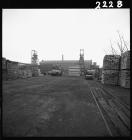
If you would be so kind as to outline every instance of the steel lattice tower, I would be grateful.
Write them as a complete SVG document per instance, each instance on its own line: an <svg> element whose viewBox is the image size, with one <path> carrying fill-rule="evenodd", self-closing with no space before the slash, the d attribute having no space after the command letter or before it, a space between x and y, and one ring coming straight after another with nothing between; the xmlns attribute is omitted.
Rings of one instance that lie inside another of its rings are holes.
<svg viewBox="0 0 132 140"><path fill-rule="evenodd" d="M81 75L83 75L85 70L84 59L84 49L80 49L80 58L79 62L81 71Z"/></svg>
<svg viewBox="0 0 132 140"><path fill-rule="evenodd" d="M31 64L38 64L38 58L37 51L33 50L31 52Z"/></svg>

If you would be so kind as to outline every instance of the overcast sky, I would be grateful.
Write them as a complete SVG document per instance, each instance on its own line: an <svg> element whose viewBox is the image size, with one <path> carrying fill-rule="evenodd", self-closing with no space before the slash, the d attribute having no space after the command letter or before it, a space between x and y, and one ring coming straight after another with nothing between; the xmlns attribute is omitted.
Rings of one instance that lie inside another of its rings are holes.
<svg viewBox="0 0 132 140"><path fill-rule="evenodd" d="M64 54L64 60L79 60L79 53L80 49L84 49L84 60L91 60L97 62L101 67L103 63L103 58L105 54L105 50L107 54L110 49L110 39L112 42L114 47L117 48L116 41L119 40L117 30L119 30L120 34L124 36L124 38L127 42L129 48L130 40L130 13L129 9L97 9L99 10L91 9L3 9L2 39L2 55L8 59L25 63L31 63L31 50L37 50L38 54L39 61L44 60L61 60L61 55Z"/></svg>

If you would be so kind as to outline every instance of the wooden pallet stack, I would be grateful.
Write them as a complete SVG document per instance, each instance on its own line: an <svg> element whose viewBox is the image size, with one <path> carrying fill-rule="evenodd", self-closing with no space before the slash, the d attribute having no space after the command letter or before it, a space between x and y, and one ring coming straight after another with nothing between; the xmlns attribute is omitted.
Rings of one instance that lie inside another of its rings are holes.
<svg viewBox="0 0 132 140"><path fill-rule="evenodd" d="M120 55L105 55L103 62L102 78L101 82L104 84L119 85L119 77L120 63Z"/></svg>
<svg viewBox="0 0 132 140"><path fill-rule="evenodd" d="M68 75L71 76L80 76L81 74L81 70L79 65L75 65L77 66L73 66L69 67L68 71Z"/></svg>
<svg viewBox="0 0 132 140"><path fill-rule="evenodd" d="M120 68L121 66L120 75L120 86L126 88L130 88L130 51L128 51L124 52L121 56L121 65Z"/></svg>

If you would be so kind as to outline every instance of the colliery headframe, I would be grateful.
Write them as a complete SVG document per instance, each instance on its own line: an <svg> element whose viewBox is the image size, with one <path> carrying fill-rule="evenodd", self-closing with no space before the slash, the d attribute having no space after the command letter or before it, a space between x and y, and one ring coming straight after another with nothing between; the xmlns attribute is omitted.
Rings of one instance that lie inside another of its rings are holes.
<svg viewBox="0 0 132 140"><path fill-rule="evenodd" d="M130 136L130 51L126 51L120 55L105 55L103 61L103 68L99 68L96 62L92 62L92 60L85 60L84 55L84 49L80 49L79 60L64 60L64 55L60 60L46 61L44 60L39 63L38 58L38 54L36 50L31 50L31 63L29 64L7 60L6 58L2 58L2 94L3 100L2 105L3 109L2 113L3 129L3 136L8 137L13 136L18 137L19 136L25 137L30 136L34 137L57 136L106 136Z"/></svg>
<svg viewBox="0 0 132 140"><path fill-rule="evenodd" d="M3 80L14 79L20 78L25 77L23 78L29 77L40 76L45 75L51 73L53 69L60 70L63 75L72 76L85 76L87 72L87 70L94 70L94 78L99 80L104 84L119 85L125 87L130 88L130 73L130 51L127 51L121 54L121 56L119 55L105 55L104 57L103 64L103 68L99 68L99 66L96 62L92 62L92 60L85 60L84 57L84 49L80 49L80 56L79 60L64 60L64 56L62 53L62 60L44 61L44 60L39 62L37 50L32 50L31 53L31 64L26 64L24 63L7 60L4 57L2 60Z"/></svg>

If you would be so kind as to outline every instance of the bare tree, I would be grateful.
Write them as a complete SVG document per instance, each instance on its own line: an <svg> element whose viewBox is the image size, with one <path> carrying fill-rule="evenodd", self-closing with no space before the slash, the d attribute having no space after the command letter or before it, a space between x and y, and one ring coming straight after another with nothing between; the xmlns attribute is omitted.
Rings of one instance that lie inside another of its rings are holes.
<svg viewBox="0 0 132 140"><path fill-rule="evenodd" d="M126 51L128 51L129 50L125 40L124 41L124 36L123 35L121 36L119 31L117 31L120 41L117 41L117 44L120 51L120 55Z"/></svg>
<svg viewBox="0 0 132 140"><path fill-rule="evenodd" d="M128 45L124 38L124 36L120 34L121 33L117 30L118 35L119 39L117 41L116 39L116 44L118 47L118 49L115 49L114 44L113 46L111 39L110 42L110 50L108 51L104 50L104 51L106 55L109 54L116 55L120 55L129 50L128 47Z"/></svg>
<svg viewBox="0 0 132 140"><path fill-rule="evenodd" d="M122 36L118 30L117 32L118 36L118 40L115 41L116 46L117 44L117 50L114 46L114 45L110 39L110 45L109 49L106 50L108 51L104 50L104 51L106 55L110 55L111 54L115 56L116 58L116 55L120 55L120 56L125 52L129 50L128 47L128 45L126 41L125 40L123 34ZM109 59L112 61L114 61L111 59L114 59L110 57ZM123 64L123 61L122 62Z"/></svg>
<svg viewBox="0 0 132 140"><path fill-rule="evenodd" d="M124 45L125 46L127 51L128 51L128 47L125 40L124 39L123 35L122 38Z"/></svg>
<svg viewBox="0 0 132 140"><path fill-rule="evenodd" d="M117 51L115 49L112 44L111 40L110 39L111 49L113 55L118 55Z"/></svg>

